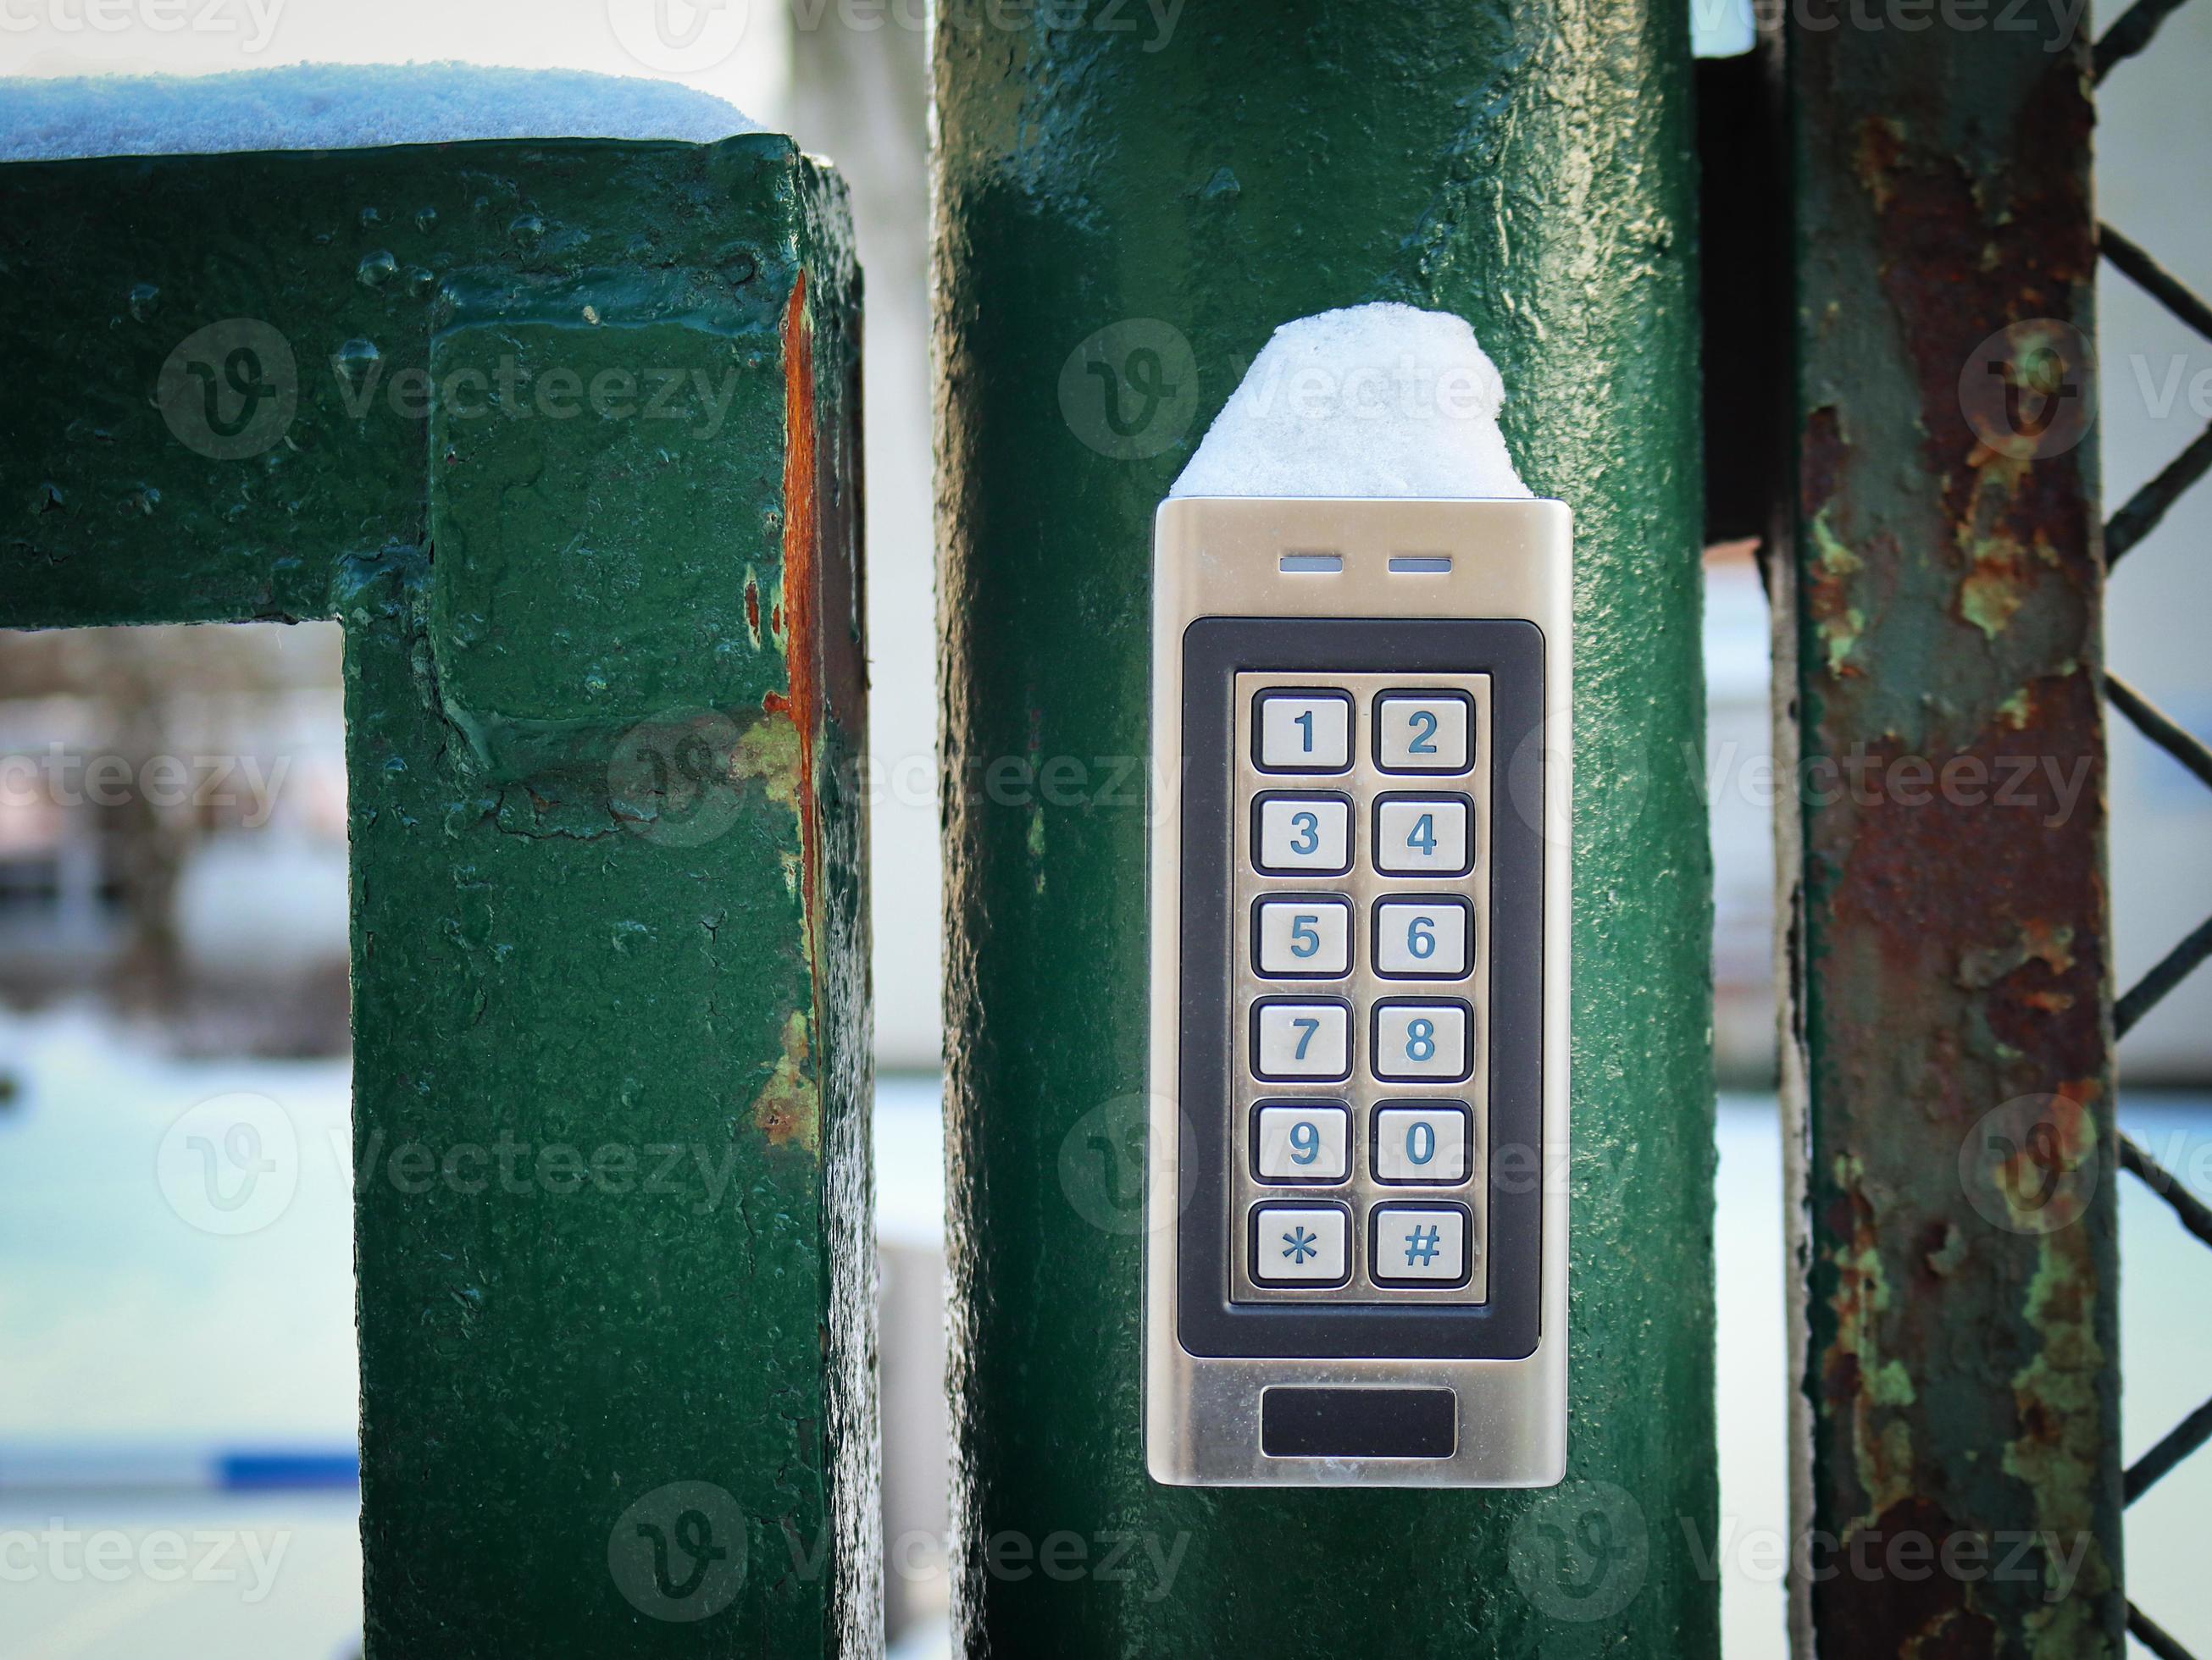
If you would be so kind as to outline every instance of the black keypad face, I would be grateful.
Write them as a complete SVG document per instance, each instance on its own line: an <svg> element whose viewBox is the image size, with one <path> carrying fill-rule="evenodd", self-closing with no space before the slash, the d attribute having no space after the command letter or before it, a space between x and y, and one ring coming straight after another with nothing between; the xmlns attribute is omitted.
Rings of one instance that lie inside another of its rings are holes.
<svg viewBox="0 0 2212 1660"><path fill-rule="evenodd" d="M1540 726L1541 639L1524 623L1217 621L1195 623L1186 639L1182 1103L1192 1125L1182 1158L1202 1166L1180 1221L1183 1340L1202 1354L1506 1354L1533 1342L1540 1167L1536 1011L1540 1008L1541 831L1516 811L1509 760ZM1502 1191L1499 1148L1510 1148L1517 1179Z"/></svg>

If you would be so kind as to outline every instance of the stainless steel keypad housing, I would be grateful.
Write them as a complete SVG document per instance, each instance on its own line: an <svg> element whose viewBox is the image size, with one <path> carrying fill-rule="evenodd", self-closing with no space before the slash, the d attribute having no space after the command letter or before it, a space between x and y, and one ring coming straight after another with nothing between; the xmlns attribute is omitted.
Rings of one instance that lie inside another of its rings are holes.
<svg viewBox="0 0 2212 1660"><path fill-rule="evenodd" d="M1567 509L1556 502L1180 499L1159 510L1155 547L1150 1133L1153 1142L1146 1245L1146 1443L1155 1479L1188 1484L1546 1485L1562 1477L1565 1457L1571 531Z"/></svg>

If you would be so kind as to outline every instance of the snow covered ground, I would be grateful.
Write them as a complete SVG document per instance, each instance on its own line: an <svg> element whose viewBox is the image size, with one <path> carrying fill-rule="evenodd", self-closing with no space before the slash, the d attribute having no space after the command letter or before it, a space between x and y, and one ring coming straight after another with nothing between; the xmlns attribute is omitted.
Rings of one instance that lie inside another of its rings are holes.
<svg viewBox="0 0 2212 1660"><path fill-rule="evenodd" d="M25 1660L335 1660L351 1652L360 1619L353 1490L226 1492L198 1477L225 1453L348 1454L356 1421L345 1065L340 1063L173 1061L90 1013L0 1017L0 1069L18 1087L0 1112L0 1652ZM1724 1606L1729 1654L1759 1660L1784 1653L1781 1585L1759 1573L1759 1536L1784 1526L1786 1373L1778 1128L1771 1098L1737 1094L1722 1104L1717 1227ZM2125 1453L2136 1457L2212 1390L2212 1324L2198 1318L2212 1258L2131 1180L2123 1186ZM2132 1512L2128 1550L2131 1590L2185 1644L2212 1651L2212 1592L2201 1572L2201 1516L2212 1503L2212 1454L2172 1475ZM876 1136L880 1223L884 1236L914 1246L941 1242L942 1166L937 1094L930 1080L892 1078L879 1096ZM258 1154L275 1185L232 1211L207 1209L185 1135L194 1103L237 1091L276 1102ZM2212 1100L2148 1099L2122 1114L2132 1134L2203 1188L2212 1164ZM266 1223L249 1232L210 1232L243 1215Z"/></svg>

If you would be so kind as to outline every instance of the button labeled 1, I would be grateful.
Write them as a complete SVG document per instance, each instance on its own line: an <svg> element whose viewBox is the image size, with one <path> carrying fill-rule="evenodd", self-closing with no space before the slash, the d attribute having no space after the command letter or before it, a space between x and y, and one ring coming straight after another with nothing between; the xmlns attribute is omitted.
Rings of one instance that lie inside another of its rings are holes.
<svg viewBox="0 0 2212 1660"><path fill-rule="evenodd" d="M1349 972L1352 930L1350 902L1334 896L1304 895L1260 900L1255 907L1255 959L1259 972L1267 975L1337 978Z"/></svg>
<svg viewBox="0 0 2212 1660"><path fill-rule="evenodd" d="M1344 1181L1349 1174L1349 1112L1341 1104L1261 1104L1255 1113L1255 1167L1260 1179L1273 1182L1330 1184Z"/></svg>
<svg viewBox="0 0 2212 1660"><path fill-rule="evenodd" d="M1376 972L1397 978L1458 978L1469 972L1471 906L1465 899L1449 896L1380 902L1376 908L1374 960Z"/></svg>
<svg viewBox="0 0 2212 1660"><path fill-rule="evenodd" d="M1379 697L1376 702L1376 764L1384 770L1394 772L1456 772L1467 770L1470 760L1471 703L1463 693L1443 691L1432 693L1392 693Z"/></svg>
<svg viewBox="0 0 2212 1660"><path fill-rule="evenodd" d="M1351 805L1344 797L1274 795L1258 797L1255 806L1255 835L1258 868L1265 873L1340 875L1350 870Z"/></svg>
<svg viewBox="0 0 2212 1660"><path fill-rule="evenodd" d="M1264 692L1257 700L1256 765L1264 772L1334 772L1348 769L1351 760L1352 704L1347 694L1327 691Z"/></svg>

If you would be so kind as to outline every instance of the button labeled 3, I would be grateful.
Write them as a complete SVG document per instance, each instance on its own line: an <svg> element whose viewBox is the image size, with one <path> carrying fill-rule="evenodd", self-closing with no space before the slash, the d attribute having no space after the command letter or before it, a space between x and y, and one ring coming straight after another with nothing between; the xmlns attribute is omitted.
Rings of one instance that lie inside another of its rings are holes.
<svg viewBox="0 0 2212 1660"><path fill-rule="evenodd" d="M1343 796L1261 796L1255 803L1255 832L1258 869L1270 874L1342 875L1351 867L1351 804Z"/></svg>

